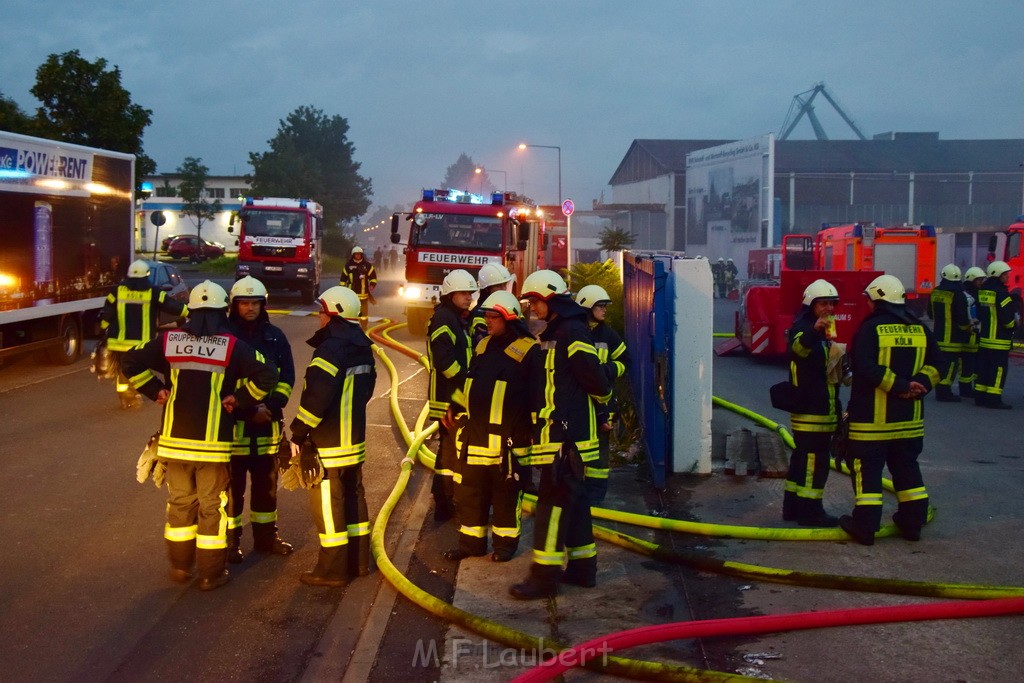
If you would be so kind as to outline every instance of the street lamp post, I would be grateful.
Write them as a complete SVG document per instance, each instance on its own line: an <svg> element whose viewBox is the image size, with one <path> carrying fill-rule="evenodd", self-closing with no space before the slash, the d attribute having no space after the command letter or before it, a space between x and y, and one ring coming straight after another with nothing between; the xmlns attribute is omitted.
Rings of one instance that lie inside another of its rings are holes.
<svg viewBox="0 0 1024 683"><path fill-rule="evenodd" d="M507 193L507 172L503 170L481 167L477 167L474 172L479 175L483 173L485 170L489 173L497 172L503 174L503 191ZM481 184L482 182L482 176L481 178Z"/></svg>
<svg viewBox="0 0 1024 683"><path fill-rule="evenodd" d="M536 144L520 143L517 149L524 150L530 147L539 148L553 149L557 150L558 156L558 204L561 205L562 201L561 172L561 151L560 146L544 145Z"/></svg>

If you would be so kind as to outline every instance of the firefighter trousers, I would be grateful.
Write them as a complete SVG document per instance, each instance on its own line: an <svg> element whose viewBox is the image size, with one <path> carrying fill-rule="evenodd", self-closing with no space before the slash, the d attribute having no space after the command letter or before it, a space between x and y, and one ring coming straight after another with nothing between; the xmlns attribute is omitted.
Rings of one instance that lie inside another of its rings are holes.
<svg viewBox="0 0 1024 683"><path fill-rule="evenodd" d="M794 429L792 433L795 446L791 455L785 487L783 506L783 517L788 520L799 519L804 516L813 516L824 511L822 499L830 468L830 450L834 432L815 432L799 431Z"/></svg>
<svg viewBox="0 0 1024 683"><path fill-rule="evenodd" d="M507 453L504 457L506 462L499 465L464 465L461 481L455 485L455 500L459 515L459 548L469 555L478 556L486 554L488 529L490 525L492 548L512 556L518 548L521 529L521 513L522 493L521 484L516 471L509 468Z"/></svg>
<svg viewBox="0 0 1024 683"><path fill-rule="evenodd" d="M568 557L566 571L578 578L593 578L596 574L596 550L591 523L590 504L584 488L584 464L574 444L564 444L554 463L540 467L540 482L534 520L534 536L532 576L544 583L557 581L562 572L563 561Z"/></svg>
<svg viewBox="0 0 1024 683"><path fill-rule="evenodd" d="M209 463L167 459L166 481L168 489L165 534L169 558L173 568L190 572L194 562L200 578L218 578L225 568L227 541L227 492L230 476L228 463Z"/></svg>
<svg viewBox="0 0 1024 683"><path fill-rule="evenodd" d="M597 460L585 464L585 484L586 494L591 505L595 505L603 502L607 494L610 463L610 432L598 431L599 455Z"/></svg>
<svg viewBox="0 0 1024 683"><path fill-rule="evenodd" d="M1009 355L1009 350L982 348L977 349L977 364L975 384L975 391L980 395L985 395L991 397L1001 397L1005 385Z"/></svg>
<svg viewBox="0 0 1024 683"><path fill-rule="evenodd" d="M442 424L438 429L439 440L435 463L435 467L431 490L436 503L450 506L453 499L455 481L461 478L458 474L459 466L459 461L454 438Z"/></svg>
<svg viewBox="0 0 1024 683"><path fill-rule="evenodd" d="M883 468L888 467L898 502L897 513L892 517L901 529L919 531L926 521L929 500L917 460L923 448L923 438L884 441L849 441L849 449L854 458L854 470L852 480L855 498L853 517L855 526L865 533L872 534L880 527L883 509L882 505L883 489L882 484Z"/></svg>
<svg viewBox="0 0 1024 683"><path fill-rule="evenodd" d="M264 455L235 455L230 458L230 482L227 510L229 539L236 544L241 537L244 524L243 516L245 492L248 480L251 480L250 517L254 542L257 548L267 549L272 545L277 533L277 494L278 472L277 459L271 454Z"/></svg>
<svg viewBox="0 0 1024 683"><path fill-rule="evenodd" d="M963 392L964 387L973 388L973 385L976 380L977 354L977 349L970 349L963 351L960 355L960 373L959 382L962 396L969 395Z"/></svg>
<svg viewBox="0 0 1024 683"><path fill-rule="evenodd" d="M316 567L313 571L317 576L333 579L344 579L349 575L356 576L367 573L369 560L369 539L370 527L360 464L338 468L325 468L323 480L310 491L311 511L319 534L320 548Z"/></svg>

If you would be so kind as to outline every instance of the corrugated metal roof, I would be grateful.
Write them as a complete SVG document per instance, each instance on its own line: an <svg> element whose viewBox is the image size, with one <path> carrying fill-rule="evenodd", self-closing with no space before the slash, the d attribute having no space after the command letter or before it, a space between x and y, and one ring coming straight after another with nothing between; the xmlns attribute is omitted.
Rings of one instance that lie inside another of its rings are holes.
<svg viewBox="0 0 1024 683"><path fill-rule="evenodd" d="M895 133L892 139L850 140L792 140L776 141L775 173L840 172L880 172L961 173L969 171L982 172L1017 172L1024 158L1024 139L939 140L937 134ZM690 152L729 143L733 140L657 140L635 139L608 183L618 185L648 179L672 172L683 173L686 169L686 155Z"/></svg>

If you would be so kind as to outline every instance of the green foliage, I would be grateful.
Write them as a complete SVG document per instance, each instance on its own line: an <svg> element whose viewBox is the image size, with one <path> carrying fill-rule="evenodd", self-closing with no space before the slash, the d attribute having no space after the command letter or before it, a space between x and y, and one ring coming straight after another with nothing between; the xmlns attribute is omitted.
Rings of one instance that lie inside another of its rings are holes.
<svg viewBox="0 0 1024 683"><path fill-rule="evenodd" d="M475 171L479 166L466 154L462 152L455 163L447 167L445 178L439 188L446 189L459 189L479 194L483 193L482 188L490 189L491 182L484 169L479 175Z"/></svg>
<svg viewBox="0 0 1024 683"><path fill-rule="evenodd" d="M323 250L325 255L334 259L338 259L342 265L348 260L352 249L356 244L355 238L343 230L337 230L332 232L325 232L323 243ZM340 275L340 267L338 271Z"/></svg>
<svg viewBox="0 0 1024 683"><path fill-rule="evenodd" d="M34 134L32 119L24 112L14 100L5 96L0 91L0 130L16 133L30 135Z"/></svg>
<svg viewBox="0 0 1024 683"><path fill-rule="evenodd" d="M34 134L42 137L132 154L136 155L136 189L142 178L156 171L156 163L143 152L142 139L145 128L150 125L152 111L132 102L130 93L121 86L121 74L117 65L108 70L106 60L101 57L91 63L81 56L77 49L60 54L51 54L36 71L36 82L30 93L41 102L33 122Z"/></svg>
<svg viewBox="0 0 1024 683"><path fill-rule="evenodd" d="M221 203L219 199L211 201L204 196L209 172L208 167L203 164L201 158L191 157L186 157L181 166L177 168L177 173L181 175L181 182L178 187L178 192L183 201L182 206L182 213L192 218L197 228L197 236L201 236L201 229L204 222L214 219L221 209Z"/></svg>
<svg viewBox="0 0 1024 683"><path fill-rule="evenodd" d="M602 230L599 235L599 246L602 250L609 251L621 251L631 246L635 241L636 237L633 233L629 232L624 229L617 226L613 226Z"/></svg>
<svg viewBox="0 0 1024 683"><path fill-rule="evenodd" d="M623 316L622 285L620 271L611 259L598 263L574 263L567 273L567 283L572 292L578 292L582 287L592 284L601 286L610 296L612 303L608 306L606 322L622 336L623 332Z"/></svg>
<svg viewBox="0 0 1024 683"><path fill-rule="evenodd" d="M372 195L372 182L358 174L361 164L353 160L355 147L347 138L349 127L347 119L336 115L328 117L321 110L308 106L300 106L281 121L275 137L268 141L269 151L249 153L249 162L253 168L253 175L247 176L253 195L306 198L317 201L324 206L325 239L340 236L343 223L354 220L366 212Z"/></svg>
<svg viewBox="0 0 1024 683"><path fill-rule="evenodd" d="M202 272L221 275L229 275L233 276L235 274L238 258L237 254L226 254L220 257L204 261L202 265Z"/></svg>

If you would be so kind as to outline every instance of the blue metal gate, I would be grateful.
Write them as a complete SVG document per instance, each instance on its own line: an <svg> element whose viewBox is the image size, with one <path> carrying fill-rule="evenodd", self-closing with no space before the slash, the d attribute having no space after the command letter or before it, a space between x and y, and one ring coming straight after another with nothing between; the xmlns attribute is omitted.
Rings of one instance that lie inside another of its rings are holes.
<svg viewBox="0 0 1024 683"><path fill-rule="evenodd" d="M662 489L671 470L671 458L672 430L670 417L671 405L671 369L674 325L672 304L674 300L673 279L666 275L671 266L669 256L651 256L626 252L623 256L623 294L626 342L633 357L630 378L637 413L646 447L649 467L654 485Z"/></svg>

